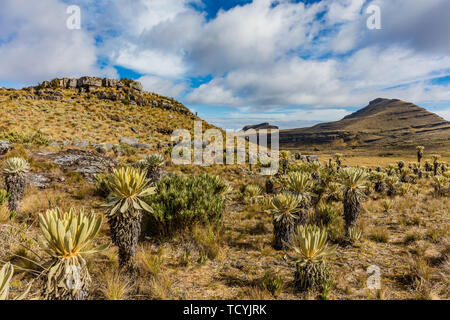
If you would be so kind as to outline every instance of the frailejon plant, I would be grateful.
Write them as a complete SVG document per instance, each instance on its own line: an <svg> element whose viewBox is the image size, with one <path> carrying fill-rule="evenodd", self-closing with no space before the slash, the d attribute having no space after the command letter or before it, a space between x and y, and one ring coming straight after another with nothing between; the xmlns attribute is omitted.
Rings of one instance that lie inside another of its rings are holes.
<svg viewBox="0 0 450 320"><path fill-rule="evenodd" d="M417 153L417 157L418 165L419 169L421 165L421 161L423 157L425 147L423 146L418 146L416 147Z"/></svg>
<svg viewBox="0 0 450 320"><path fill-rule="evenodd" d="M51 256L50 266L42 273L46 277L45 284L42 289L42 296L48 300L83 300L88 298L91 280L86 262L83 256L101 251L107 248L108 244L92 249L89 246L100 230L102 222L101 216L95 215L93 211L86 215L82 209L78 211L72 208L67 212L63 212L61 209L57 208L52 210L47 210L45 215L39 214L40 229L44 239L40 239L40 244L44 251Z"/></svg>
<svg viewBox="0 0 450 320"><path fill-rule="evenodd" d="M447 178L443 176L435 176L434 179L434 183L433 185L435 193L436 196L440 197L448 195L450 195L450 179Z"/></svg>
<svg viewBox="0 0 450 320"><path fill-rule="evenodd" d="M370 178L374 184L374 189L377 193L381 194L385 192L386 188L385 180L387 176L387 174L383 172L373 172Z"/></svg>
<svg viewBox="0 0 450 320"><path fill-rule="evenodd" d="M272 198L273 223L274 229L274 241L273 245L276 250L283 250L287 249L291 243L294 233L295 226L299 217L299 213L300 209L298 207L301 199L297 195L290 193L282 193Z"/></svg>
<svg viewBox="0 0 450 320"><path fill-rule="evenodd" d="M205 225L220 226L223 220L228 194L231 190L229 184L225 181L218 177L205 174L198 176L190 176L172 175L165 177L156 184L156 194L150 196L145 199L146 202L151 203L153 211L145 215L145 230L148 235L160 238L169 238L187 229L192 229L196 224Z"/></svg>
<svg viewBox="0 0 450 320"><path fill-rule="evenodd" d="M9 295L10 283L14 273L14 267L8 261L0 270L0 300L9 300ZM14 300L21 300L25 298L29 291L31 287L31 283L24 292L20 295L13 299Z"/></svg>
<svg viewBox="0 0 450 320"><path fill-rule="evenodd" d="M338 211L333 206L329 204L319 203L315 210L314 221L317 225L322 226L327 226L333 222L337 217L338 215Z"/></svg>
<svg viewBox="0 0 450 320"><path fill-rule="evenodd" d="M438 172L437 173L439 165L439 160L441 157L441 156L437 154L434 154L430 157L432 157L433 163L433 172L434 176L436 176Z"/></svg>
<svg viewBox="0 0 450 320"><path fill-rule="evenodd" d="M397 176L393 175L392 176L388 176L385 180L385 182L387 186L387 195L393 197L391 196L395 196L397 194L397 190L399 185L399 180Z"/></svg>
<svg viewBox="0 0 450 320"><path fill-rule="evenodd" d="M110 228L112 241L119 249L119 267L132 274L135 269L135 255L139 237L141 233L141 227L143 211L151 212L152 208L143 199L155 193L155 187L148 187L149 180L146 177L146 172L135 168L125 167L118 169L114 169L109 180L109 188L111 192L109 198L109 203L106 203L108 223Z"/></svg>
<svg viewBox="0 0 450 320"><path fill-rule="evenodd" d="M5 179L5 183L6 189L10 196L8 200L8 207L11 212L19 212L20 204L23 198L26 184L26 174L30 169L29 163L25 159L17 157L13 157L7 159L5 163L4 173Z"/></svg>
<svg viewBox="0 0 450 320"><path fill-rule="evenodd" d="M296 270L294 276L294 283L297 290L302 291L319 287L328 281L330 277L328 268L326 264L326 259L334 254L337 246L329 246L327 242L327 229L312 225L298 225L296 231L296 233L291 246L298 258L296 265Z"/></svg>
<svg viewBox="0 0 450 320"><path fill-rule="evenodd" d="M291 156L291 152L290 151L282 150L279 154L280 160L280 164L282 171L283 174L285 174L287 173L288 163L289 165L289 160Z"/></svg>
<svg viewBox="0 0 450 320"><path fill-rule="evenodd" d="M311 175L306 173L300 172L290 172L286 175L281 177L280 182L286 190L295 194L301 197L301 205L306 208L310 204L311 198L311 191L312 183L310 179Z"/></svg>
<svg viewBox="0 0 450 320"><path fill-rule="evenodd" d="M260 197L262 192L262 188L258 185L254 184L250 184L245 187L243 194L245 202L252 203L256 202L259 197Z"/></svg>
<svg viewBox="0 0 450 320"><path fill-rule="evenodd" d="M353 244L359 242L361 238L362 234L362 231L359 229L355 227L351 227L353 228L349 228L348 235L348 241Z"/></svg>
<svg viewBox="0 0 450 320"><path fill-rule="evenodd" d="M161 179L162 175L162 167L165 163L165 159L162 155L158 154L153 154L141 160L140 160L136 163L136 167L142 170L146 170L146 178L149 179L150 183L155 183L159 181Z"/></svg>
<svg viewBox="0 0 450 320"><path fill-rule="evenodd" d="M361 209L361 203L366 196L364 192L366 188L366 184L368 176L364 170L357 168L346 168L340 171L340 177L341 183L344 188L344 202L343 200L344 208L344 217L347 235L349 228L354 227L359 216Z"/></svg>
<svg viewBox="0 0 450 320"><path fill-rule="evenodd" d="M343 199L343 195L340 184L336 182L329 182L327 185L327 191L328 195L326 199L327 202L335 202L342 201Z"/></svg>
<svg viewBox="0 0 450 320"><path fill-rule="evenodd" d="M389 214L393 208L395 204L395 201L391 199L386 199L382 201L381 205L384 211L384 213Z"/></svg>

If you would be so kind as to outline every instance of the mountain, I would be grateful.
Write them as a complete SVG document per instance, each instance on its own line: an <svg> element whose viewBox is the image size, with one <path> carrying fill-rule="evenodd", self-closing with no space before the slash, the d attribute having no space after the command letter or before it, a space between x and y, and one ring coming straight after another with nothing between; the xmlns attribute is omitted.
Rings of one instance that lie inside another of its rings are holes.
<svg viewBox="0 0 450 320"><path fill-rule="evenodd" d="M379 98L370 102L368 106L355 112L339 121L319 124L312 127L286 130L280 130L280 146L285 147L320 146L324 148L331 147L384 147L409 148L420 144L442 146L450 144L450 122L414 104L396 99L387 99Z"/></svg>
<svg viewBox="0 0 450 320"><path fill-rule="evenodd" d="M252 129L256 130L263 129L280 129L277 126L271 125L268 123L260 123L262 124L252 125L248 125L243 128L242 131L246 131Z"/></svg>
<svg viewBox="0 0 450 320"><path fill-rule="evenodd" d="M144 91L140 83L132 80L125 79L119 80L90 77L83 77L78 79L68 78L57 79L19 90L0 88L0 116L2 120L0 126L0 140L7 140L15 142L63 145L83 146L103 143L116 144L123 142L148 149L163 146L168 146L171 142L171 135L174 129L182 128L190 130L193 138L194 121L202 121L181 103L171 98L154 93ZM203 121L203 130L215 127Z"/></svg>

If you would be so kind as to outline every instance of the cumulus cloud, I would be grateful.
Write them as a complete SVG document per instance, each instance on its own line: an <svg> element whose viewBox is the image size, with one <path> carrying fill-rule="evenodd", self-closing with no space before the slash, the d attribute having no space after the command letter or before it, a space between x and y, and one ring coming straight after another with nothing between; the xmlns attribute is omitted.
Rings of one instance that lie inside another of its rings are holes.
<svg viewBox="0 0 450 320"><path fill-rule="evenodd" d="M343 110L347 107L360 107L376 97L398 98L418 103L422 101L449 101L449 83L439 83L431 79L450 75L450 33L450 2L446 0L412 1L404 0L325 0L307 4L301 1L281 0L258 0L218 12L213 19L206 19L206 13L198 10L202 0L100 0L94 3L87 0L72 0L83 7L85 29L77 32L55 27L55 23L65 24L65 5L56 0L32 2L4 0L8 8L0 13L0 77L18 81L26 74L33 78L70 73L74 75L105 72L96 67L97 60L106 61L108 66L118 65L141 73L144 86L150 90L177 97L192 106L228 106L239 108L241 114L271 111L281 107L314 108L329 110ZM371 3L381 7L382 30L369 30L366 26L368 15L365 10ZM209 82L189 87L189 79L211 77ZM336 111L333 120L337 120L343 115ZM290 117L301 116L305 114L290 114Z"/></svg>
<svg viewBox="0 0 450 320"><path fill-rule="evenodd" d="M436 115L437 114L447 120L450 121L450 108L445 109L436 111Z"/></svg>
<svg viewBox="0 0 450 320"><path fill-rule="evenodd" d="M97 61L95 42L91 34L83 30L70 30L66 27L67 13L67 6L56 0L37 1L13 0L3 0L0 12L0 79L35 84L35 82L59 76L79 76L87 74L99 75L103 74L114 75L111 69L100 70L96 65Z"/></svg>
<svg viewBox="0 0 450 320"><path fill-rule="evenodd" d="M143 76L137 80L140 81L146 91L153 92L167 96L177 98L179 98L182 93L186 90L187 85L185 82L177 83L173 82L173 81L153 76Z"/></svg>

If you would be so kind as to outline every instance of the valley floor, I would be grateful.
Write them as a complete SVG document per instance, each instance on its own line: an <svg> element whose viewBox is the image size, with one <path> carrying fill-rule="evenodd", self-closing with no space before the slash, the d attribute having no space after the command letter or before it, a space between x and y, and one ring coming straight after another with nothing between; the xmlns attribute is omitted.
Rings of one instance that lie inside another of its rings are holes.
<svg viewBox="0 0 450 320"><path fill-rule="evenodd" d="M168 167L169 171L187 174L198 174L202 172L217 174L231 183L235 191L228 206L223 228L219 231L201 227L167 242L157 242L149 238L141 242L138 257L140 274L133 284L117 275L117 249L112 246L104 252L87 258L94 285L93 299L333 299L450 299L450 201L449 197L435 198L428 179L417 183L418 192L395 198L395 205L390 213L385 213L381 206L381 199L372 198L365 202L358 226L363 232L361 241L354 245L346 245L341 241L342 221L338 223L330 241L339 244L336 255L329 261L333 282L328 292L318 292L296 293L293 286L294 261L289 252L277 251L272 248L272 215L257 204L243 204L239 191L250 183L265 183L261 177L241 167ZM31 240L37 237L38 214L56 206L68 206L83 207L101 212L100 206L103 200L93 195L93 187L83 182L67 182L45 190L28 187L21 212L11 223L5 205L0 210L0 222L6 232L11 224L17 231L13 238L1 237L0 261L11 260L22 269L11 291L17 291L32 278L32 271L39 269L31 262L33 255L24 251L20 241L36 249L36 244ZM367 268L372 265L380 267L381 290L369 290L366 285L368 277ZM283 286L281 290L270 292L265 285L267 275L280 275ZM349 164L385 164L368 157L366 163L357 157L348 159ZM105 222L102 234L98 241L102 243L109 241L107 226ZM397 159L388 158L390 164Z"/></svg>

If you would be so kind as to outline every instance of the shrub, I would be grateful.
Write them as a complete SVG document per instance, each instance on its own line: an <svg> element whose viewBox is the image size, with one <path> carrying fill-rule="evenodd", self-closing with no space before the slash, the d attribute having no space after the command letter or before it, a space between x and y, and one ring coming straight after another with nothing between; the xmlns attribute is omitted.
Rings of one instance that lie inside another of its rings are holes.
<svg viewBox="0 0 450 320"><path fill-rule="evenodd" d="M109 197L110 191L109 186L109 182L111 178L111 175L107 174L103 175L97 175L94 182L95 184L95 195L105 198Z"/></svg>
<svg viewBox="0 0 450 320"><path fill-rule="evenodd" d="M30 144L41 145L48 146L51 142L52 141L41 132L37 131L33 133L26 133L10 131L10 132L5 133L0 135L0 139L8 140L9 141L13 143Z"/></svg>
<svg viewBox="0 0 450 320"><path fill-rule="evenodd" d="M179 175L172 175L164 178L156 184L157 193L145 199L151 205L154 211L147 214L147 222L145 227L148 234L155 236L172 237L175 233L194 226L198 224L209 225L217 225L221 223L225 208L226 200L226 193L229 189L228 184L222 180L210 175L204 174L205 175L184 177Z"/></svg>
<svg viewBox="0 0 450 320"><path fill-rule="evenodd" d="M0 206L4 204L9 197L10 194L5 190L4 189L0 189Z"/></svg>
<svg viewBox="0 0 450 320"><path fill-rule="evenodd" d="M264 275L262 282L262 287L268 291L275 297L276 297L280 294L283 289L284 285L283 276L279 275L272 271L267 271Z"/></svg>

